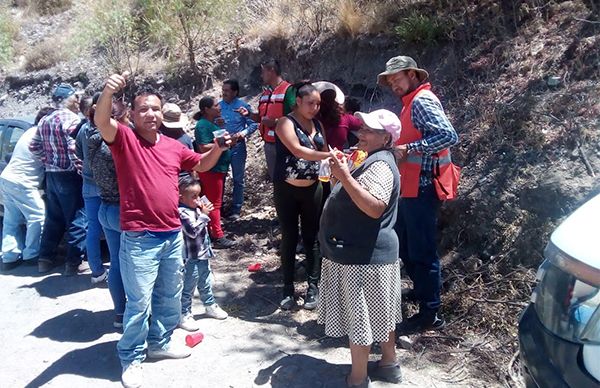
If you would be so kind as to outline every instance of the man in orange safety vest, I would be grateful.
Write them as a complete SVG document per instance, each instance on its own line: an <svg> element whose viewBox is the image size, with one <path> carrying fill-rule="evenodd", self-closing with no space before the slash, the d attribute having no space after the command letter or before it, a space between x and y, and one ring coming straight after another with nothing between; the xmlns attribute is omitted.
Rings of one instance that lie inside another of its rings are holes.
<svg viewBox="0 0 600 388"><path fill-rule="evenodd" d="M431 90L427 71L418 67L412 58L404 56L391 58L386 64L386 70L378 75L378 84L392 88L393 93L402 100L402 110L400 114L402 129L400 137L396 144L396 149L400 159L401 187L396 228L400 244L400 256L415 287L404 295L405 299L419 302L419 312L403 322L398 329L400 335L409 334L425 330L440 329L445 325L444 319L437 313L440 307L441 267L436 245L436 234L438 210L441 201L452 199L456 196L459 169L451 163L449 148L458 142L457 134L447 117L439 100Z"/></svg>

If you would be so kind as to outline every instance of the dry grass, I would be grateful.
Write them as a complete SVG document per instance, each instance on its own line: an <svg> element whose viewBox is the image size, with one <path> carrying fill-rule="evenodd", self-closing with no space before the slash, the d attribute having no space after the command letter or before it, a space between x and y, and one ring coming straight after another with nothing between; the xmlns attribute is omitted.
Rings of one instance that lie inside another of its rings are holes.
<svg viewBox="0 0 600 388"><path fill-rule="evenodd" d="M47 40L42 42L33 48L26 54L24 67L26 71L36 71L50 68L62 61L61 52L62 45L53 40Z"/></svg>
<svg viewBox="0 0 600 388"><path fill-rule="evenodd" d="M375 1L353 0L282 0L275 2L264 0L255 0L247 3L246 8L245 22L248 26L247 31L249 36L255 38L308 38L316 39L327 33L338 34L343 37L355 37L363 33L383 29L382 25L387 23L390 15L394 13L399 4L400 0L383 0Z"/></svg>
<svg viewBox="0 0 600 388"><path fill-rule="evenodd" d="M69 9L73 6L73 0L15 0L13 4L18 7L23 8L40 15L54 15L65 11Z"/></svg>
<svg viewBox="0 0 600 388"><path fill-rule="evenodd" d="M339 25L338 26L339 32L343 35L348 35L352 37L355 37L361 33L368 22L366 19L366 15L354 0L338 0L339 4L337 8Z"/></svg>

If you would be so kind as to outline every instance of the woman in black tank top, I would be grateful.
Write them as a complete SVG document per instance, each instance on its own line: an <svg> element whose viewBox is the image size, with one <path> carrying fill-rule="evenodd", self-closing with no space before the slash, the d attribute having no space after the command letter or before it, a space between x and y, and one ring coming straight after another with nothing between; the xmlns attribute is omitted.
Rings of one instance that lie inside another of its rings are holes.
<svg viewBox="0 0 600 388"><path fill-rule="evenodd" d="M283 298L280 304L280 308L288 310L296 305L294 281L296 247L298 240L298 218L300 218L300 228L306 252L307 264L308 289L304 299L304 308L313 309L317 306L318 292L317 286L320 277L321 257L316 237L318 228L320 208L322 196L322 187L318 179L320 161L329 157L328 148L321 124L315 118L320 106L320 94L309 82L295 85L297 95L295 108L291 114L279 120L276 130L276 162L274 174L274 193L275 205L282 232L282 239L280 249L284 281Z"/></svg>

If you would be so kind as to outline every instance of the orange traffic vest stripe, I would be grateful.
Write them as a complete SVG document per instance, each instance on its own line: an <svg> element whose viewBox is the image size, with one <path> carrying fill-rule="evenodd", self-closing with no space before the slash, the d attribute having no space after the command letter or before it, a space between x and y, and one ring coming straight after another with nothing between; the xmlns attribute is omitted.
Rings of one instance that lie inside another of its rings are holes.
<svg viewBox="0 0 600 388"><path fill-rule="evenodd" d="M445 149L437 153L437 163L434 167L433 175L437 181L435 185L440 199L453 199L456 195L455 191L458 184L458 177L451 174L453 169L448 167L454 166L452 165L449 149ZM400 116L402 127L401 135L396 144L402 145L414 142L422 139L422 133L414 126L411 115L413 102L416 97L424 93L431 93L431 83L424 83L411 93L402 98L403 106ZM422 157L422 153L411 153L405 162L401 163L399 167L401 176L401 197L406 198L414 198L418 197L419 189L419 182L421 173Z"/></svg>
<svg viewBox="0 0 600 388"><path fill-rule="evenodd" d="M274 119L277 119L284 116L284 102L286 93L291 84L283 80L273 91L265 90L261 96L258 108L260 118L266 117ZM268 127L261 123L259 127L259 131L262 137L265 142L274 143L275 141L275 128Z"/></svg>

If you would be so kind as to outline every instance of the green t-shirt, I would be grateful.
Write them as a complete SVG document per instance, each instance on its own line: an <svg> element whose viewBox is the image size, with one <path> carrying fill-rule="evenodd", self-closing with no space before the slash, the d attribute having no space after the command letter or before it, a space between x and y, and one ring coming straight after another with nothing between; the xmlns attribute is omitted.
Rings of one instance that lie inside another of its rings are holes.
<svg viewBox="0 0 600 388"><path fill-rule="evenodd" d="M195 132L195 138L197 143L201 145L212 144L214 143L214 137L213 132L222 129L213 123L203 118L196 123ZM214 172L227 173L231 160L231 152L228 148L228 150L224 151L223 152L217 163L210 171Z"/></svg>
<svg viewBox="0 0 600 388"><path fill-rule="evenodd" d="M287 115L291 113L293 109L296 102L296 91L294 87L290 86L286 91L284 98L284 115Z"/></svg>

